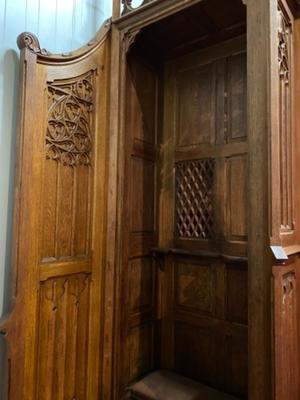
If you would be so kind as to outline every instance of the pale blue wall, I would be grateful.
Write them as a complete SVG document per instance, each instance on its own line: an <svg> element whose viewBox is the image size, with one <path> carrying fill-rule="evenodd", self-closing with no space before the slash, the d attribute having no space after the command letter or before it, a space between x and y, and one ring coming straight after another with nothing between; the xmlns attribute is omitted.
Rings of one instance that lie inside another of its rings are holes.
<svg viewBox="0 0 300 400"><path fill-rule="evenodd" d="M111 15L111 6L112 0L0 0L0 316L8 310L10 262L11 234L15 164L15 145L17 114L18 84L18 62L19 52L16 45L16 37L23 31L30 31L38 35L42 47L54 53L65 52L78 48L90 40L94 35L104 20ZM1 357L3 357L3 347L0 339L0 381L3 375L3 371L1 367Z"/></svg>

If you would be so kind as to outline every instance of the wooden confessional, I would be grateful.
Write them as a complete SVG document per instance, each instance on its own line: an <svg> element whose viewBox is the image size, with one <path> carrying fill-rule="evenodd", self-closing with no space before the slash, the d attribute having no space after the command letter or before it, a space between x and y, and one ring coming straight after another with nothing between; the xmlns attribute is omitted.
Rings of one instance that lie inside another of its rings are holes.
<svg viewBox="0 0 300 400"><path fill-rule="evenodd" d="M42 49L32 33L22 33L18 39L21 55L21 88L19 122L18 173L16 185L11 314L1 321L0 330L7 343L7 400L114 400L128 399L161 400L218 400L246 398L253 400L300 400L299 308L300 304L300 189L298 173L300 166L300 20L300 3L296 0L146 0L135 8L130 0L115 0L112 20L107 21L93 40L79 51L55 56Z"/></svg>

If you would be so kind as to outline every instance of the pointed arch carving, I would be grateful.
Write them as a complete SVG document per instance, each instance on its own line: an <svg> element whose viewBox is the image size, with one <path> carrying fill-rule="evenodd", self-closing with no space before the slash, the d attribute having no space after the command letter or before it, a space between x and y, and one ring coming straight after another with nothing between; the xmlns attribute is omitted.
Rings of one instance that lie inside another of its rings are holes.
<svg viewBox="0 0 300 400"><path fill-rule="evenodd" d="M8 344L7 363L9 382L8 400L30 399L37 400L53 398L58 392L60 397L93 399L99 398L104 364L102 357L100 340L104 327L104 314L98 315L104 297L102 272L105 265L104 237L106 216L106 189L105 180L107 164L108 97L110 58L110 43L111 21L107 20L102 26L94 39L80 49L68 54L53 54L42 48L37 37L31 33L26 32L18 36L17 42L21 52L21 87L19 123L19 148L16 190L13 260L12 309L9 315L0 321L0 333L4 335Z"/></svg>

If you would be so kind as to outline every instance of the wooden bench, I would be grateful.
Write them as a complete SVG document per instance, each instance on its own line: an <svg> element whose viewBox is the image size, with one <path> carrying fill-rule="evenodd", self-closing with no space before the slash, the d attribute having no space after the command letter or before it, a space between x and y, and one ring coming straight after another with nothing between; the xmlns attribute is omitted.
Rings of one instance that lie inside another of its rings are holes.
<svg viewBox="0 0 300 400"><path fill-rule="evenodd" d="M237 398L206 386L192 380L171 372L162 370L160 370L152 373L132 385L128 390L128 398L134 400L237 400Z"/></svg>

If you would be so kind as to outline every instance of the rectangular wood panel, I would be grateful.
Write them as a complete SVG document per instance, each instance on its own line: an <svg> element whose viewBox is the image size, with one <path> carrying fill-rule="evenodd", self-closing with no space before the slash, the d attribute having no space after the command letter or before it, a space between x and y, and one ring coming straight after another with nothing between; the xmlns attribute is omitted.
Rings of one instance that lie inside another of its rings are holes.
<svg viewBox="0 0 300 400"><path fill-rule="evenodd" d="M247 266L242 264L241 265L227 264L226 267L226 319L233 322L247 325L248 319L248 291Z"/></svg>
<svg viewBox="0 0 300 400"><path fill-rule="evenodd" d="M131 162L131 176L130 180L131 200L131 228L133 232L154 231L154 196L155 184L154 180L155 164L151 161L136 157L132 157Z"/></svg>
<svg viewBox="0 0 300 400"><path fill-rule="evenodd" d="M88 337L89 323L89 296L90 280L88 275L81 274L49 280L41 284L40 295L40 310L39 327L38 366L37 387L38 399L45 400L52 400L64 398L84 398L86 387L85 377L87 376L87 359L88 351L86 338Z"/></svg>
<svg viewBox="0 0 300 400"><path fill-rule="evenodd" d="M185 146L213 143L215 134L215 69L213 63L187 69L182 71L178 74L177 91L177 137L176 141L178 146Z"/></svg>
<svg viewBox="0 0 300 400"><path fill-rule="evenodd" d="M146 373L152 369L153 361L153 327L151 323L132 328L127 338L126 357L127 372L125 371L127 382L130 382Z"/></svg>
<svg viewBox="0 0 300 400"><path fill-rule="evenodd" d="M141 59L135 56L134 62L129 62L128 72L132 83L130 87L129 95L130 107L128 107L128 128L134 138L140 141L154 145L156 140L154 133L156 129L155 113L157 89L155 71Z"/></svg>
<svg viewBox="0 0 300 400"><path fill-rule="evenodd" d="M150 309L153 307L154 299L154 273L153 262L151 258L138 258L134 259L129 262L129 282L130 304L130 310L131 314L140 312L146 309Z"/></svg>
<svg viewBox="0 0 300 400"><path fill-rule="evenodd" d="M226 85L227 91L226 95L228 114L228 130L227 141L230 142L243 139L247 136L247 128L246 124L247 118L247 70L246 65L247 61L246 57L246 53L241 53L228 58L227 63L227 77Z"/></svg>
<svg viewBox="0 0 300 400"><path fill-rule="evenodd" d="M238 241L245 242L247 239L247 155L239 155L228 158L225 159L226 183L226 227L225 225L227 241Z"/></svg>
<svg viewBox="0 0 300 400"><path fill-rule="evenodd" d="M179 261L175 263L175 299L177 308L184 309L204 314L213 315L215 314L216 300L216 273L215 268L211 265L206 265L203 263L196 264Z"/></svg>

